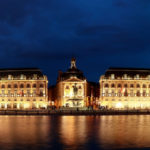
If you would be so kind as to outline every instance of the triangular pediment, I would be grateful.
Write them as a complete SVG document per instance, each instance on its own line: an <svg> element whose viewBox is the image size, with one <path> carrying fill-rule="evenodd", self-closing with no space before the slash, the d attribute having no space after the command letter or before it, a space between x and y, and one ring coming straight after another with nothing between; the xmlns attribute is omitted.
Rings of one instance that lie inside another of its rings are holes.
<svg viewBox="0 0 150 150"><path fill-rule="evenodd" d="M68 79L64 81L67 82L83 82L85 80L82 80L76 77L71 77Z"/></svg>

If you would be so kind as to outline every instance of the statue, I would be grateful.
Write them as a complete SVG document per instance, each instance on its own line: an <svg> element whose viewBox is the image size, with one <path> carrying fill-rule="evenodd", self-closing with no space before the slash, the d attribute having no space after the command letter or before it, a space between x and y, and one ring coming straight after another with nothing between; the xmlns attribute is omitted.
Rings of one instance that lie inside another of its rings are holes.
<svg viewBox="0 0 150 150"><path fill-rule="evenodd" d="M76 87L76 82L74 86L73 85L73 90L74 96L77 96L78 90L77 85Z"/></svg>

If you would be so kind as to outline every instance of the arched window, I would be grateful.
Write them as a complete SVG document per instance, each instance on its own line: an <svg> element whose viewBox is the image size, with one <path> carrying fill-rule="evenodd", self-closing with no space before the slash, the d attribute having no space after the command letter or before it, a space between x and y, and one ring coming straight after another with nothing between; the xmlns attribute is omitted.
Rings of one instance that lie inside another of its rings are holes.
<svg viewBox="0 0 150 150"><path fill-rule="evenodd" d="M36 84L33 84L33 88L36 88Z"/></svg>
<svg viewBox="0 0 150 150"><path fill-rule="evenodd" d="M28 85L25 87L30 88L31 87L30 84L26 84Z"/></svg>
<svg viewBox="0 0 150 150"><path fill-rule="evenodd" d="M144 98L146 95L146 91L144 89L143 94Z"/></svg>
<svg viewBox="0 0 150 150"><path fill-rule="evenodd" d="M140 91L137 91L136 95L139 97L140 97Z"/></svg>
<svg viewBox="0 0 150 150"><path fill-rule="evenodd" d="M124 87L127 88L129 86L126 84L124 84Z"/></svg>
<svg viewBox="0 0 150 150"><path fill-rule="evenodd" d="M128 96L128 94L127 90L125 90L124 95L124 96Z"/></svg>
<svg viewBox="0 0 150 150"><path fill-rule="evenodd" d="M24 88L24 85L22 84L21 83L20 88Z"/></svg>
<svg viewBox="0 0 150 150"><path fill-rule="evenodd" d="M140 88L140 86L141 85L137 84L137 88Z"/></svg>
<svg viewBox="0 0 150 150"><path fill-rule="evenodd" d="M143 88L146 88L146 86L147 85L143 84Z"/></svg>
<svg viewBox="0 0 150 150"><path fill-rule="evenodd" d="M18 88L17 84L14 84L14 88Z"/></svg>
<svg viewBox="0 0 150 150"><path fill-rule="evenodd" d="M6 85L2 84L1 88L5 88L5 86Z"/></svg>
<svg viewBox="0 0 150 150"><path fill-rule="evenodd" d="M118 84L118 88L121 88L121 84Z"/></svg>
<svg viewBox="0 0 150 150"><path fill-rule="evenodd" d="M43 88L44 87L43 84L40 84L40 88Z"/></svg>
<svg viewBox="0 0 150 150"><path fill-rule="evenodd" d="M103 86L106 88L110 87L109 86L107 83Z"/></svg>
<svg viewBox="0 0 150 150"><path fill-rule="evenodd" d="M111 88L114 88L115 86L115 84L111 84Z"/></svg>
<svg viewBox="0 0 150 150"><path fill-rule="evenodd" d="M12 85L8 84L8 88L11 88L11 86Z"/></svg>
<svg viewBox="0 0 150 150"><path fill-rule="evenodd" d="M133 88L135 86L132 84L131 83L130 88Z"/></svg>

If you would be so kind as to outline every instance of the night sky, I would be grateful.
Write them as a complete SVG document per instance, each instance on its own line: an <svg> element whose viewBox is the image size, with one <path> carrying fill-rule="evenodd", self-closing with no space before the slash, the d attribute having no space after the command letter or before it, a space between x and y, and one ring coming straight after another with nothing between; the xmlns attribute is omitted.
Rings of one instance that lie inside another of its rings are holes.
<svg viewBox="0 0 150 150"><path fill-rule="evenodd" d="M84 72L85 75L88 80L98 82L100 75L104 73L107 68L111 66L118 67L135 67L150 68L150 0L0 0L0 68L37 67L41 69L48 77L50 84L54 84L59 70L66 71L70 66L70 60L72 56L77 57L77 67Z"/></svg>

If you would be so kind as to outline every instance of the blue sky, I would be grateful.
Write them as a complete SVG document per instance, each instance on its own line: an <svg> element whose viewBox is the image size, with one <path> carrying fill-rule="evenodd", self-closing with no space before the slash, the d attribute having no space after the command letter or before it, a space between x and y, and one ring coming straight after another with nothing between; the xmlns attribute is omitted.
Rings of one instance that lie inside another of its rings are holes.
<svg viewBox="0 0 150 150"><path fill-rule="evenodd" d="M104 73L107 68L111 66L120 67L135 67L150 68L150 1L148 0L62 0L4 0L6 1L0 0L0 68L21 67L38 67L42 69L44 73L48 76L50 84L54 84L57 76L58 70L66 71L70 65L70 60L73 55L77 58L77 67L83 71L88 80L98 82L100 75Z"/></svg>

